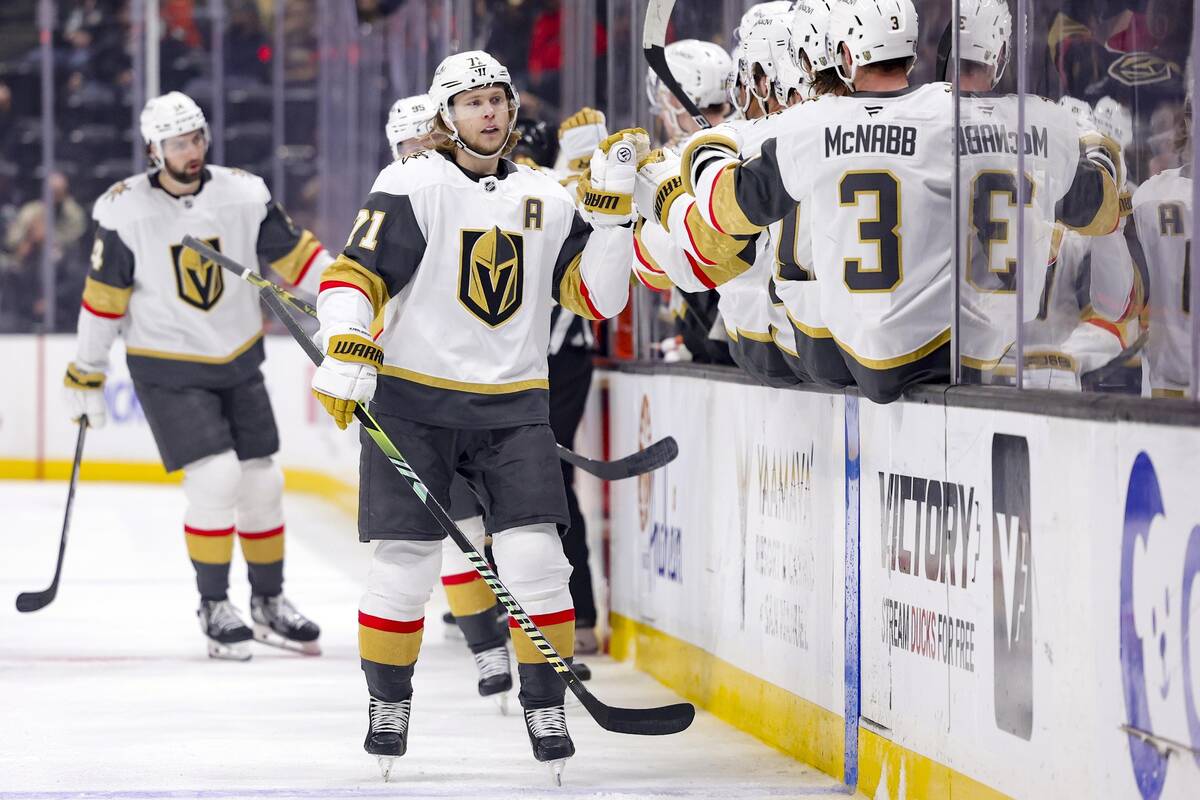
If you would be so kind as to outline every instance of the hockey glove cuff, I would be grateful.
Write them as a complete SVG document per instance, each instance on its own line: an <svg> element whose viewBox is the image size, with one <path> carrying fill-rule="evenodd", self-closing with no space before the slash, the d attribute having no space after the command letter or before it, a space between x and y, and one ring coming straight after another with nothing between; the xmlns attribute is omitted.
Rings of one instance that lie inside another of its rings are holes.
<svg viewBox="0 0 1200 800"><path fill-rule="evenodd" d="M374 342L366 331L356 326L339 326L330 330L322 337L326 344L326 355L313 377L312 388L315 396L340 429L345 429L352 419L358 404L368 402L375 392L378 368L383 365L383 350Z"/></svg>
<svg viewBox="0 0 1200 800"><path fill-rule="evenodd" d="M638 212L642 216L655 221L665 229L669 230L668 221L671 208L674 202L685 194L682 179L679 174L680 160L673 152L655 148L640 164L637 175L634 197Z"/></svg>
<svg viewBox="0 0 1200 800"><path fill-rule="evenodd" d="M637 217L633 207L633 193L635 186L639 152L649 154L648 136L643 129L627 129L607 137L592 155L590 165L580 177L576 192L581 214L594 227L621 225L630 223Z"/></svg>
<svg viewBox="0 0 1200 800"><path fill-rule="evenodd" d="M78 422L82 416L87 416L89 428L102 428L106 422L106 404L103 389L106 377L103 372L84 365L72 363L68 365L64 379L64 397L72 422Z"/></svg>
<svg viewBox="0 0 1200 800"><path fill-rule="evenodd" d="M589 166L592 153L608 135L604 112L585 107L568 118L559 126L558 136L561 153L568 173L579 174Z"/></svg>
<svg viewBox="0 0 1200 800"><path fill-rule="evenodd" d="M709 130L698 133L689 140L682 151L680 173L685 191L690 194L697 194L696 187L701 185L703 174L711 169L720 169L729 164L738 162L742 140L740 135L734 127L727 125L719 125Z"/></svg>

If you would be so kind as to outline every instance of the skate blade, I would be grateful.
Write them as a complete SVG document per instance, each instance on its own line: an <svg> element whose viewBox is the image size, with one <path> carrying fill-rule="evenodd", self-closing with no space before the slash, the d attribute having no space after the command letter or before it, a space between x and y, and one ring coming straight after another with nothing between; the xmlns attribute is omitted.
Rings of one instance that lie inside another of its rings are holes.
<svg viewBox="0 0 1200 800"><path fill-rule="evenodd" d="M247 661L251 659L251 654L248 641L232 643L222 643L212 640L208 640L207 647L208 656L212 659L238 661Z"/></svg>
<svg viewBox="0 0 1200 800"><path fill-rule="evenodd" d="M510 696L513 691L510 690L489 696L496 704L499 711L502 716L508 716L510 708Z"/></svg>
<svg viewBox="0 0 1200 800"><path fill-rule="evenodd" d="M255 623L253 630L254 640L260 643L286 650L312 656L317 656L321 654L319 640L304 642L290 640L278 634L267 626Z"/></svg>
<svg viewBox="0 0 1200 800"><path fill-rule="evenodd" d="M551 777L556 787L562 787L562 776L564 768L567 759L559 759L548 762L551 773Z"/></svg>
<svg viewBox="0 0 1200 800"><path fill-rule="evenodd" d="M378 763L383 781L388 783L390 780L390 775L396 758L392 756L377 756Z"/></svg>

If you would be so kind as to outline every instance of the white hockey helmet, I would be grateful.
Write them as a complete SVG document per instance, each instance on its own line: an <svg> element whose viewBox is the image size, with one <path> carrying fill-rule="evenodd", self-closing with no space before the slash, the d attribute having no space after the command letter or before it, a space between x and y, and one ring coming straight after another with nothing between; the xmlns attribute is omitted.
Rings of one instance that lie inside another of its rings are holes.
<svg viewBox="0 0 1200 800"><path fill-rule="evenodd" d="M1130 148L1133 143L1133 119L1130 111L1119 101L1106 95L1096 102L1093 111L1093 117L1097 130L1115 141L1123 148Z"/></svg>
<svg viewBox="0 0 1200 800"><path fill-rule="evenodd" d="M782 106L788 105L793 90L806 98L811 81L808 73L801 67L792 54L792 14L786 14L779 17L775 17L769 41L771 57L776 73L772 86L777 102Z"/></svg>
<svg viewBox="0 0 1200 800"><path fill-rule="evenodd" d="M685 39L668 44L664 50L665 59L672 75L686 94L698 108L702 109L727 102L729 89L733 80L733 63L728 53L715 43L692 39ZM662 109L667 91L653 71L648 70L646 84L647 95L652 107Z"/></svg>
<svg viewBox="0 0 1200 800"><path fill-rule="evenodd" d="M394 158L400 158L402 154L402 144L407 141L427 136L433 129L433 123L437 110L428 95L422 94L399 99L391 106L385 128L385 133Z"/></svg>
<svg viewBox="0 0 1200 800"><path fill-rule="evenodd" d="M961 58L995 68L992 85L998 83L1004 73L1010 50L1013 21L1007 0L960 0L960 42Z"/></svg>
<svg viewBox="0 0 1200 800"><path fill-rule="evenodd" d="M851 89L859 67L893 60L910 59L915 61L918 35L918 16L912 0L834 0L831 13L829 39L839 77ZM843 45L848 49L851 63L848 72L842 62L841 49Z"/></svg>
<svg viewBox="0 0 1200 800"><path fill-rule="evenodd" d="M835 55L828 38L831 10L830 0L799 0L795 6L791 27L790 52L793 61L799 69L804 70L811 78L816 73L835 67Z"/></svg>
<svg viewBox="0 0 1200 800"><path fill-rule="evenodd" d="M743 23L739 28L737 51L737 72L740 82L757 101L765 112L768 97L758 95L754 78L756 65L767 79L770 90L774 90L780 75L781 64L786 69L786 63L790 58L787 53L787 45L790 34L788 26L790 21L789 4L784 2L781 10L778 3L762 3L755 7L762 11L751 19L743 18Z"/></svg>
<svg viewBox="0 0 1200 800"><path fill-rule="evenodd" d="M740 44L757 21L763 17L789 13L791 5L790 0L771 0L767 2L755 3L746 10L740 19L738 27L734 32L735 44Z"/></svg>
<svg viewBox="0 0 1200 800"><path fill-rule="evenodd" d="M203 131L206 150L211 140L209 128L202 110L194 100L181 92L174 91L149 99L146 103L139 117L140 134L147 145L153 145L151 159L155 167L160 169L164 168L163 151L163 142L170 138L199 130Z"/></svg>
<svg viewBox="0 0 1200 800"><path fill-rule="evenodd" d="M510 116L507 133L510 137L515 127L520 102L519 95L512 83L508 70L496 59L485 51L476 50L454 54L447 57L436 68L428 96L450 133L451 138L461 149L479 158L491 158L497 154L480 154L468 148L459 135L452 106L453 97L463 92L499 85L505 89L510 101Z"/></svg>
<svg viewBox="0 0 1200 800"><path fill-rule="evenodd" d="M1096 130L1096 123L1091 105L1084 100L1069 95L1065 95L1058 100L1058 105L1068 110L1074 118L1079 130L1083 132Z"/></svg>

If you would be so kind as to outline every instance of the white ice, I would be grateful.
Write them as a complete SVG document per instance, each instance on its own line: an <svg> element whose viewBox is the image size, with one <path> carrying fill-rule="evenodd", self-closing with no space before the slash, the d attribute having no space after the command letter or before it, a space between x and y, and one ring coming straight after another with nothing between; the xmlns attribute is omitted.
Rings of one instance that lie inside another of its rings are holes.
<svg viewBox="0 0 1200 800"><path fill-rule="evenodd" d="M623 736L602 731L579 706L567 712L578 755L567 763L563 789L552 788L547 767L534 762L520 716L505 717L475 693L475 669L462 641L443 637L441 591L435 591L417 672L409 753L394 767L391 784L382 783L375 761L361 750L366 721L366 694L356 652L356 609L370 548L357 542L352 519L312 497L288 496L287 593L300 609L322 625L324 655L313 659L254 644L254 659L246 664L208 660L195 617L194 583L181 532L182 496L178 487L81 483L57 601L42 611L19 615L12 602L18 592L44 588L52 574L65 495L64 483L0 482L0 798L324 798L691 798L798 798L842 793L838 783L701 711L687 733L668 737ZM648 707L678 700L669 690L626 664L594 656L592 690L610 704ZM235 557L230 598L245 611L249 593L239 555Z"/></svg>

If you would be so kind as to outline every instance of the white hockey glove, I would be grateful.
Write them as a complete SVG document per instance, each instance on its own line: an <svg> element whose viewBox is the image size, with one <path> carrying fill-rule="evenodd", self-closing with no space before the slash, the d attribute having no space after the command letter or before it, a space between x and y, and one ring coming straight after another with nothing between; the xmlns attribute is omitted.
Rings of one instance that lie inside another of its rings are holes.
<svg viewBox="0 0 1200 800"><path fill-rule="evenodd" d="M83 415L87 417L89 427L102 428L106 422L106 404L103 388L106 376L104 372L71 362L67 368L64 380L64 398L68 408L72 422L78 422Z"/></svg>
<svg viewBox="0 0 1200 800"><path fill-rule="evenodd" d="M690 194L696 194L696 187L700 185L703 173L712 168L723 168L731 163L737 163L740 159L740 150L742 146L742 138L739 131L733 125L721 124L710 129L698 132L687 141L682 152L680 172L685 191Z"/></svg>
<svg viewBox="0 0 1200 800"><path fill-rule="evenodd" d="M637 216L633 206L633 196L639 159L649 154L649 138L645 130L639 128L622 130L605 138L591 156L590 166L581 174L575 191L581 216L594 227L607 227L631 223Z"/></svg>
<svg viewBox="0 0 1200 800"><path fill-rule="evenodd" d="M656 149L651 151L639 166L635 186L634 199L639 214L669 230L667 222L672 204L684 194L682 179L679 172L681 163L680 158L670 150Z"/></svg>
<svg viewBox="0 0 1200 800"><path fill-rule="evenodd" d="M589 166L592 153L608 135L604 112L585 107L563 121L558 130L558 136L560 151L566 171L572 174L580 173Z"/></svg>
<svg viewBox="0 0 1200 800"><path fill-rule="evenodd" d="M345 429L352 420L358 403L367 403L375 393L378 369L383 363L383 350L373 340L366 330L351 324L340 324L318 334L325 343L325 357L313 376L312 389L315 396L340 429Z"/></svg>

